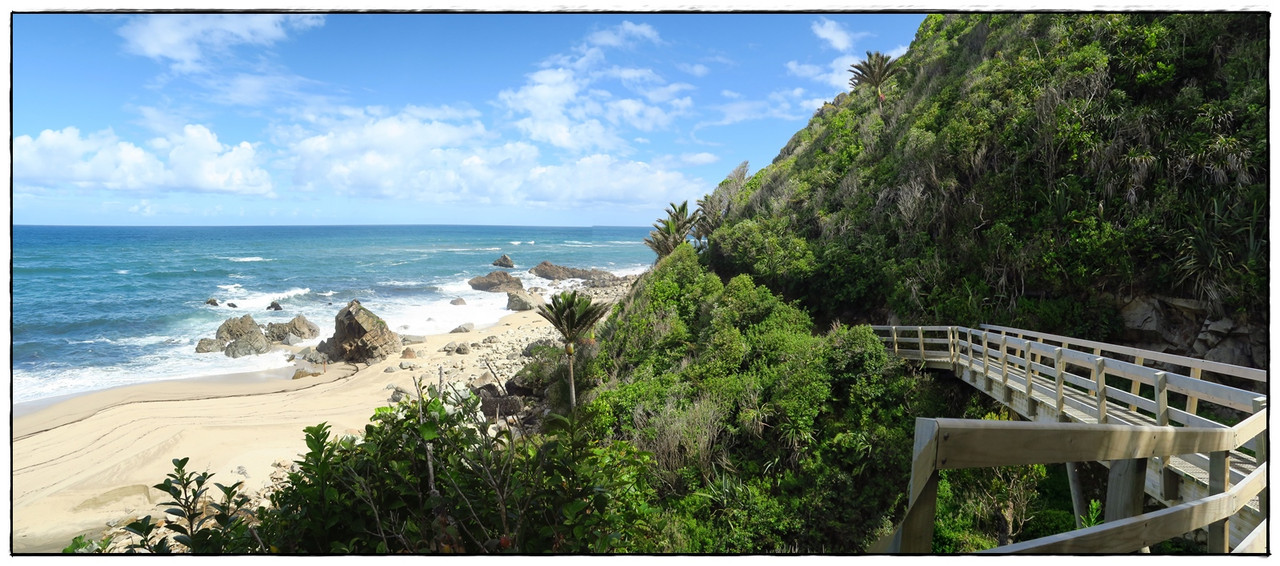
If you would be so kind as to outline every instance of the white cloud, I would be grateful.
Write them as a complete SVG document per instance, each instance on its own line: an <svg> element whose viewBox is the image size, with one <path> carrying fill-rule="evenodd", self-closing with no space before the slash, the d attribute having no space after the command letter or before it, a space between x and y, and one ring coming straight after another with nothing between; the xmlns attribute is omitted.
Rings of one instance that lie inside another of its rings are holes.
<svg viewBox="0 0 1280 566"><path fill-rule="evenodd" d="M902 56L906 54L909 49L909 45L899 45L892 50L886 53L890 57L895 59Z"/></svg>
<svg viewBox="0 0 1280 566"><path fill-rule="evenodd" d="M830 46L838 51L845 52L852 48L853 43L853 39L840 23L824 18L820 18L819 20L812 23L811 28L814 34L827 42Z"/></svg>
<svg viewBox="0 0 1280 566"><path fill-rule="evenodd" d="M154 59L171 61L171 68L177 72L191 72L203 70L209 52L222 53L238 44L267 45L285 39L290 30L300 31L323 25L325 18L321 15L306 14L294 15L268 14L149 14L132 18L117 31L126 41L125 47L127 51Z"/></svg>
<svg viewBox="0 0 1280 566"><path fill-rule="evenodd" d="M127 210L132 213L139 214L143 216L154 216L155 213L150 203L147 199L141 199L139 203L132 206Z"/></svg>
<svg viewBox="0 0 1280 566"><path fill-rule="evenodd" d="M255 149L246 141L233 146L227 146L220 143L215 134L202 125L186 125L181 135L168 137L171 146L168 156L170 175L169 183L179 188L186 188L201 191L267 195L272 196L272 181L268 172L258 167Z"/></svg>
<svg viewBox="0 0 1280 566"><path fill-rule="evenodd" d="M165 166L153 155L133 144L119 139L111 130L105 130L82 137L77 128L69 127L59 131L44 130L35 139L23 134L14 139L13 160L14 185L29 185L51 187L68 184L86 188L95 187L132 190L153 188L165 180Z"/></svg>
<svg viewBox="0 0 1280 566"><path fill-rule="evenodd" d="M269 174L258 166L253 146L246 142L230 147L222 145L214 134L203 126L187 125L180 134L152 140L147 144L157 152L166 152L167 164L154 154L119 138L109 129L82 137L78 129L71 126L60 131L44 130L36 139L25 135L14 138L14 179L17 186L59 186L68 184L79 187L118 190L163 190L167 189L271 195L272 185Z"/></svg>
<svg viewBox="0 0 1280 566"><path fill-rule="evenodd" d="M796 76L813 80L833 87L840 90L847 90L850 76L849 68L862 59L853 55L841 55L830 62L825 69L816 65L804 64L793 61L787 61L786 66L789 73Z"/></svg>
<svg viewBox="0 0 1280 566"><path fill-rule="evenodd" d="M657 31L647 24L635 24L629 21L625 21L621 24L608 29L594 32L587 37L587 42L593 45L612 47L620 47L630 45L633 39L645 40L660 45L661 40Z"/></svg>
<svg viewBox="0 0 1280 566"><path fill-rule="evenodd" d="M678 172L670 171L643 162L619 160L612 156L603 154L594 154L560 165L537 167L530 171L524 194L531 201L549 203L570 203L574 201L586 201L614 205L637 205L654 207L658 211L670 200L678 195L704 194L707 188Z"/></svg>
<svg viewBox="0 0 1280 566"><path fill-rule="evenodd" d="M711 71L706 65L700 64L694 64L680 63L675 66L680 70L691 75L698 77L706 76Z"/></svg>
<svg viewBox="0 0 1280 566"><path fill-rule="evenodd" d="M730 90L721 90L721 95L726 98L735 99L741 98L743 94Z"/></svg>
<svg viewBox="0 0 1280 566"><path fill-rule="evenodd" d="M717 162L720 158L713 154L705 152L691 154L687 153L681 155L680 158L683 163L690 165L705 165Z"/></svg>

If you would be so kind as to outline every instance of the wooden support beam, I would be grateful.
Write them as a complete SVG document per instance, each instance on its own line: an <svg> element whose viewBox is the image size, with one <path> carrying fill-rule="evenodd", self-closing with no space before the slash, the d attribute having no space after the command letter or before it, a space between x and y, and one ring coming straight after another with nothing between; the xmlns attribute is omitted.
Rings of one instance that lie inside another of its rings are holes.
<svg viewBox="0 0 1280 566"><path fill-rule="evenodd" d="M1147 466L1147 459L1139 459L1117 460L1111 462L1110 466L1105 507L1105 519L1108 523L1142 514L1143 501L1145 496L1145 482Z"/></svg>
<svg viewBox="0 0 1280 566"><path fill-rule="evenodd" d="M900 538L896 541L899 553L926 554L931 553L933 530L936 513L938 478L936 459L939 426L936 420L917 418L913 446L913 458L908 511L902 525Z"/></svg>
<svg viewBox="0 0 1280 566"><path fill-rule="evenodd" d="M1160 426L1167 426L1169 422L1167 376L1165 372L1158 372L1156 375L1155 394L1155 398L1157 405L1157 410L1155 416L1156 424Z"/></svg>
<svg viewBox="0 0 1280 566"><path fill-rule="evenodd" d="M1210 453L1210 464L1208 486L1209 493L1215 495L1225 493L1229 487L1230 461L1229 451L1222 450ZM1224 554L1229 552L1229 527L1227 518L1210 523L1206 528L1208 532L1208 546L1207 551L1212 554Z"/></svg>
<svg viewBox="0 0 1280 566"><path fill-rule="evenodd" d="M894 355L900 358L899 349L899 344L898 339L897 326L891 326L890 329L892 339Z"/></svg>
<svg viewBox="0 0 1280 566"><path fill-rule="evenodd" d="M989 372L990 365L989 342L989 333L983 331L982 336L982 365L983 385L986 392L990 393L991 389L991 378Z"/></svg>
<svg viewBox="0 0 1280 566"><path fill-rule="evenodd" d="M1073 511L1075 518L1076 529L1083 528L1083 518L1088 512L1088 505L1085 499L1081 482L1077 468L1078 463L1072 462L1066 462L1065 465L1068 479Z"/></svg>

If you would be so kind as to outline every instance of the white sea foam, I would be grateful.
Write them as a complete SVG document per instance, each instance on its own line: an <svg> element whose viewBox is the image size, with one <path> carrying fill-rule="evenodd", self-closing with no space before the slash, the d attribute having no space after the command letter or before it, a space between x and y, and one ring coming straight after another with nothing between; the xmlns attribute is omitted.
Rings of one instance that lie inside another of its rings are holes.
<svg viewBox="0 0 1280 566"><path fill-rule="evenodd" d="M330 291L318 293L317 294L317 295L327 297L332 296L336 294L336 291Z"/></svg>
<svg viewBox="0 0 1280 566"><path fill-rule="evenodd" d="M130 272L130 270L114 270L115 273L123 275L131 273Z"/></svg>
<svg viewBox="0 0 1280 566"><path fill-rule="evenodd" d="M245 257L230 257L218 256L218 259L222 259L234 262L251 262L274 261L274 260L261 257L257 256Z"/></svg>

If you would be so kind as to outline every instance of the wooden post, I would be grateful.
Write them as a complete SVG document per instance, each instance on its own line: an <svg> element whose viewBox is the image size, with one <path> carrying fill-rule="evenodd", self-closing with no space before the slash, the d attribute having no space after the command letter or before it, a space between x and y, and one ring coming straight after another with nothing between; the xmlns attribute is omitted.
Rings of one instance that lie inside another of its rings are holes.
<svg viewBox="0 0 1280 566"><path fill-rule="evenodd" d="M1224 493L1229 486L1230 462L1229 451L1210 452L1210 464L1208 484L1209 494L1214 495ZM1207 552L1213 554L1224 554L1229 552L1229 530L1228 519L1223 519L1207 525L1208 537L1208 545Z"/></svg>
<svg viewBox="0 0 1280 566"><path fill-rule="evenodd" d="M948 328L948 345L953 374L954 373L958 373L958 360L959 344L957 327L953 326Z"/></svg>
<svg viewBox="0 0 1280 566"><path fill-rule="evenodd" d="M899 348L897 332L897 326L890 326L894 353L895 357L899 355Z"/></svg>
<svg viewBox="0 0 1280 566"><path fill-rule="evenodd" d="M1097 396L1098 424L1107 424L1107 400L1104 363L1105 365L1105 358L1097 357L1094 363L1093 374Z"/></svg>
<svg viewBox="0 0 1280 566"><path fill-rule="evenodd" d="M938 424L936 420L917 418L913 446L913 456L908 511L900 529L901 535L897 545L900 553L927 554L932 552L932 539L936 514L938 475L936 458L938 438Z"/></svg>
<svg viewBox="0 0 1280 566"><path fill-rule="evenodd" d="M1255 446L1255 465L1259 467L1268 463L1268 457L1267 434L1265 430L1256 436L1254 440ZM1264 517L1268 517L1268 501L1269 487L1258 494L1260 516ZM1259 397L1252 400L1253 404L1254 414L1267 409L1267 397Z"/></svg>
<svg viewBox="0 0 1280 566"><path fill-rule="evenodd" d="M1157 426L1168 426L1169 422L1167 382L1167 376L1165 372L1158 372L1155 376L1155 398L1157 408L1155 418Z"/></svg>
<svg viewBox="0 0 1280 566"><path fill-rule="evenodd" d="M1139 395L1141 387L1141 382L1136 379L1131 379L1131 384L1130 393L1136 396ZM1135 365L1142 366L1144 365L1144 358L1140 357L1135 357ZM1134 412L1138 411L1136 405L1130 404L1129 406L1129 410Z"/></svg>
<svg viewBox="0 0 1280 566"><path fill-rule="evenodd" d="M923 327L917 327L918 332L919 348L921 359L922 362L926 361L925 347L925 343L923 331Z"/></svg>
<svg viewBox="0 0 1280 566"><path fill-rule="evenodd" d="M1060 421L1063 415L1065 390L1064 389L1064 362L1062 348L1056 347L1054 353L1054 360L1056 375L1056 407L1057 415Z"/></svg>
<svg viewBox="0 0 1280 566"><path fill-rule="evenodd" d="M1186 412L1196 416L1198 405L1198 398L1190 395L1188 395L1186 405ZM1202 371L1200 367L1191 368L1190 377L1197 380L1202 380Z"/></svg>
<svg viewBox="0 0 1280 566"><path fill-rule="evenodd" d="M1001 335L1000 340L1000 350L1001 368L1002 384L1007 390L1008 386L1008 371L1007 348L1007 338L1005 335Z"/></svg>
<svg viewBox="0 0 1280 566"><path fill-rule="evenodd" d="M1027 366L1024 373L1025 383L1025 393L1027 401L1028 418L1033 421L1038 412L1038 405L1035 403L1033 395L1033 376L1035 373L1031 367L1031 356L1029 343L1024 342L1023 358L1027 361Z"/></svg>
<svg viewBox="0 0 1280 566"><path fill-rule="evenodd" d="M983 338L982 349L983 388L988 394L991 390L991 380L989 374L990 359L989 352L989 333L984 331L982 334Z"/></svg>
<svg viewBox="0 0 1280 566"><path fill-rule="evenodd" d="M1085 500L1082 486L1077 469L1077 463L1073 462L1065 462L1073 510L1075 517L1076 529L1083 528L1083 517L1088 511L1088 505Z"/></svg>
<svg viewBox="0 0 1280 566"><path fill-rule="evenodd" d="M1106 500L1104 507L1104 520L1109 523L1142 514L1145 495L1145 482L1147 467L1147 458L1112 461L1109 473ZM1148 549L1144 547L1141 552L1148 553Z"/></svg>

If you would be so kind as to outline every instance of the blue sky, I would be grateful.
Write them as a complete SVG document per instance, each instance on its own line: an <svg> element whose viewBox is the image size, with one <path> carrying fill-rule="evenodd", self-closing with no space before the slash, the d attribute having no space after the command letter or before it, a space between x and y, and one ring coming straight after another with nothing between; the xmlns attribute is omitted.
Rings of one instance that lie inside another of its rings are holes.
<svg viewBox="0 0 1280 566"><path fill-rule="evenodd" d="M14 224L154 225L428 224L649 225L671 201L694 200L711 191L738 163L748 160L752 172L766 165L824 101L847 89L848 67L871 49L899 55L907 50L922 14L59 14L12 15L12 203Z"/></svg>

